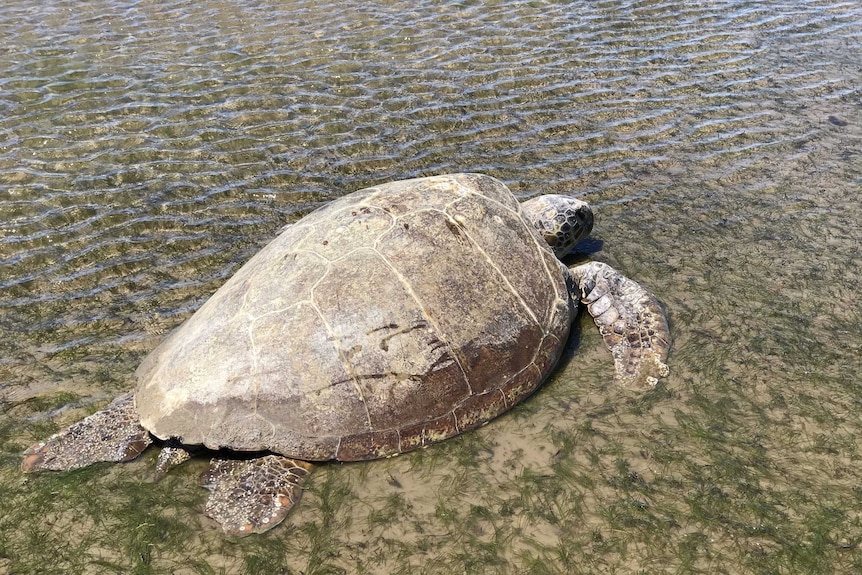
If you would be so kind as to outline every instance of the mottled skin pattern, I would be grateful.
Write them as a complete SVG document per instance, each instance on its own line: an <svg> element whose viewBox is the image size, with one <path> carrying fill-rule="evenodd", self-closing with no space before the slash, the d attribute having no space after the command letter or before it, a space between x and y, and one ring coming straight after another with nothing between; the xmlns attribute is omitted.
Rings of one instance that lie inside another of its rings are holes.
<svg viewBox="0 0 862 575"><path fill-rule="evenodd" d="M669 367L664 363L670 346L669 331L664 311L654 296L637 283L621 275L608 265L600 262L592 262L570 268L571 275L579 291L581 303L586 305L615 361L615 379L618 384L631 388L648 388L656 385L659 378L669 376Z"/></svg>
<svg viewBox="0 0 862 575"><path fill-rule="evenodd" d="M158 455L156 469L156 479L160 479L173 468L188 460L192 457L192 452L176 440L172 439L165 443Z"/></svg>
<svg viewBox="0 0 862 575"><path fill-rule="evenodd" d="M530 199L522 204L522 210L526 218L530 221L546 242L551 247L558 258L562 258L571 252L580 239L587 236L591 230L593 223L592 211L586 203L568 196L552 195L543 195Z"/></svg>
<svg viewBox="0 0 862 575"><path fill-rule="evenodd" d="M138 371L137 391L26 451L22 469L74 469L98 461L125 461L137 455L156 437L167 441L157 464L161 473L189 458L185 445L246 452L244 457L214 459L201 480L211 493L206 512L229 534L239 536L265 531L280 522L301 496L301 486L313 461L370 459L400 454L480 426L529 396L546 379L561 355L578 299L587 306L615 360L617 382L627 386L650 386L669 373L665 362L670 338L664 313L651 293L604 264L590 263L568 269L558 261L592 228L592 214L587 204L565 196L541 196L520 205L501 182L478 174L458 174L384 184L340 198L291 226L240 269L204 306L145 359Z"/></svg>
<svg viewBox="0 0 862 575"><path fill-rule="evenodd" d="M21 466L24 471L45 470L61 471L82 467L98 461L124 462L132 460L142 453L152 442L152 437L139 423L139 418L134 407L133 394L128 393L115 399L104 409L80 421L43 442L33 446L26 451Z"/></svg>
<svg viewBox="0 0 862 575"><path fill-rule="evenodd" d="M292 507L298 503L302 495L302 485L312 467L311 463L270 454L250 459L216 459L201 477L201 484L211 491L204 514L220 523L226 532L239 536L267 531L282 521Z"/></svg>

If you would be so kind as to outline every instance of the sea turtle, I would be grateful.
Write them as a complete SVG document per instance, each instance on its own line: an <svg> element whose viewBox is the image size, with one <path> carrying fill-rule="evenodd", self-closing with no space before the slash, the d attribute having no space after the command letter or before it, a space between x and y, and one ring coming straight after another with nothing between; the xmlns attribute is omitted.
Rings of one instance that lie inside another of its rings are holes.
<svg viewBox="0 0 862 575"><path fill-rule="evenodd" d="M126 461L138 456L156 437L164 442L158 465L162 471L188 457L185 447L202 446L218 453L201 480L211 492L205 512L233 536L265 531L280 522L298 499L311 462L366 460L397 455L480 426L529 396L550 375L562 353L580 299L594 318L615 360L617 381L626 386L650 386L667 374L668 328L662 308L648 291L598 261L568 268L559 260L592 229L593 217L588 204L567 196L541 196L520 204L502 182L481 174L455 174L400 181L361 190L333 201L290 226L249 261L192 316L147 356L137 371L137 390L25 452L22 470L71 470L99 461Z"/></svg>

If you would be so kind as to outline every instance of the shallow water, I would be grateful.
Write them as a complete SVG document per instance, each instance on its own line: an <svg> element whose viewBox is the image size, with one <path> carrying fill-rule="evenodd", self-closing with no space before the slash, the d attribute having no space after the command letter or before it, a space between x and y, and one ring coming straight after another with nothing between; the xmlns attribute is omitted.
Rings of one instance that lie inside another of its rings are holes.
<svg viewBox="0 0 862 575"><path fill-rule="evenodd" d="M43 3L9 0L0 5L0 454L0 573L637 573L828 573L862 571L862 448L862 319L860 315L862 220L862 9L855 1L747 2L600 1L418 2L112 1ZM31 477L19 473L20 451L126 390L139 360L284 225L333 197L383 181L455 171L482 171L500 178L522 197L548 192L577 194L596 206L595 255L654 289L669 310L674 337L670 379L648 394L613 389L611 361L587 320L560 370L535 398L484 428L426 450L379 463L324 466L314 475L301 507L268 535L229 542L201 512L206 492L193 484L204 463L192 461L158 484L150 483L152 454L132 464Z"/></svg>

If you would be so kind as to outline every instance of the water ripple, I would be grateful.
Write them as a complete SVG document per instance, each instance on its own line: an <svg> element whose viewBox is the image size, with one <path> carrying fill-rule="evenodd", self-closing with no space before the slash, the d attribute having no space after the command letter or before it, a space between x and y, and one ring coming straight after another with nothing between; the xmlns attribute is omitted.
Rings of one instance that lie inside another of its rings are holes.
<svg viewBox="0 0 862 575"><path fill-rule="evenodd" d="M643 173L658 174L657 183L697 169L732 171L773 152L802 146L817 128L779 110L785 101L839 101L859 96L858 88L835 73L835 63L819 48L840 43L858 47L862 10L855 3L823 0L748 5L728 0L694 5L652 0L559 3L523 1L450 4L432 1L372 3L165 1L86 3L59 1L34 9L28 0L10 0L0 8L6 31L0 42L0 278L0 310L16 310L12 320L23 346L49 337L90 342L122 337L87 318L124 319L135 309L158 309L163 316L186 313L281 226L334 196L377 181L459 170L487 171L507 180L521 196L543 191L584 194L598 204L628 203L661 191L662 185L639 186ZM806 46L802 58L786 46Z"/></svg>

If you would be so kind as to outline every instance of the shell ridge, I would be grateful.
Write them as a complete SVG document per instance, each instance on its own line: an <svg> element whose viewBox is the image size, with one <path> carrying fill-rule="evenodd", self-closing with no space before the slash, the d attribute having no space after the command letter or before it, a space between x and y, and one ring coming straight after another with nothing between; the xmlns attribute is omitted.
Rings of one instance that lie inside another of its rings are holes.
<svg viewBox="0 0 862 575"><path fill-rule="evenodd" d="M536 324L541 325L534 312L527 303L521 294L512 284L499 267L482 247L472 236L468 231L462 227L461 230L473 246L482 256L502 281L510 292L514 295L522 307ZM455 216L451 215L447 210L446 214L449 219L455 221ZM446 205L448 211L449 207L457 202L457 200Z"/></svg>
<svg viewBox="0 0 862 575"><path fill-rule="evenodd" d="M350 376L355 391L365 411L367 427L370 432L373 429L370 410L369 410L367 401L363 393L357 376L345 353L335 335L334 331L317 304L313 299L313 292L310 306L318 316L326 330L328 335L334 346L339 358L339 360L346 373ZM322 277L320 281L328 274L328 270Z"/></svg>
<svg viewBox="0 0 862 575"><path fill-rule="evenodd" d="M364 408L368 430L372 430L372 424L370 411L365 397L362 390L355 372L345 353L336 337L331 325L326 319L322 311L317 304L315 297L315 290L331 271L332 261L313 250L304 250L319 256L327 262L327 268L314 283L309 289L309 295L308 304L320 319L327 332L329 338L333 343L341 364L345 371L350 377L355 391Z"/></svg>
<svg viewBox="0 0 862 575"><path fill-rule="evenodd" d="M528 231L528 235L532 238L539 251L544 256L541 257L542 265L546 273L549 277L553 277L554 272L550 269L547 259L544 254L549 248L547 244L542 238L537 235L536 231L530 223L525 220L521 207L521 203L515 198L516 206L512 207L507 204L474 189L468 188L467 192L468 194L480 197L509 212L514 214L522 227ZM558 291L556 281L554 285L556 299L551 303L549 308L545 310L545 322L536 322L540 325L547 325L547 321L553 316L556 300L564 300L568 299L568 293L562 294ZM543 328L545 335L549 334L547 328ZM503 184L506 188L508 191L508 187Z"/></svg>
<svg viewBox="0 0 862 575"><path fill-rule="evenodd" d="M252 410L254 414L258 415L258 405L260 396L259 377L260 373L259 364L260 347L254 335L255 327L260 321L269 316L279 314L296 307L303 305L309 305L320 315L319 310L313 301L314 290L329 274L331 267L331 261L323 255L311 249L295 249L287 252L285 256L291 253L301 253L315 256L321 259L326 265L326 269L309 289L309 299L299 300L281 308L269 310L265 313L255 316L245 312L249 320L247 334L252 347L253 400ZM249 295L252 291L248 290L243 294L243 301L240 311L245 310ZM260 417L261 420L265 421L274 427L266 418Z"/></svg>
<svg viewBox="0 0 862 575"><path fill-rule="evenodd" d="M555 272L549 267L548 257L550 248L544 239L540 238L533 227L524 219L523 215L519 210L519 219L523 227L528 230L529 234L533 239L540 252L542 265L548 277L553 278ZM549 304L549 308L545 312L545 320L544 325L547 326L553 314L558 301L562 300L567 301L571 299L568 290L561 294L556 281L554 281L555 299ZM552 256L558 265L556 272L560 277L564 277L563 272L564 264L554 256ZM544 331L547 336L550 333L546 327Z"/></svg>
<svg viewBox="0 0 862 575"><path fill-rule="evenodd" d="M411 283L401 273L386 256L375 249L375 253L379 256L385 265L390 269L409 295L417 305L423 316L434 331L438 340L442 342L450 352L457 365L471 396L475 393L474 392L466 371L463 366L464 364L457 351L443 335L441 328L428 311L416 292L414 291Z"/></svg>

